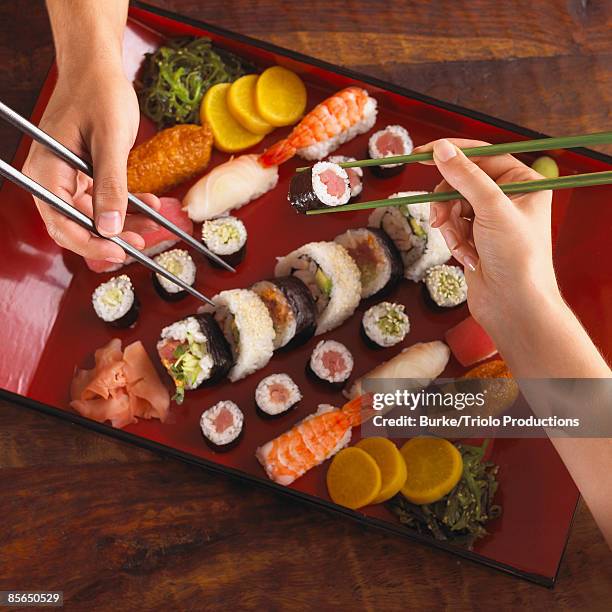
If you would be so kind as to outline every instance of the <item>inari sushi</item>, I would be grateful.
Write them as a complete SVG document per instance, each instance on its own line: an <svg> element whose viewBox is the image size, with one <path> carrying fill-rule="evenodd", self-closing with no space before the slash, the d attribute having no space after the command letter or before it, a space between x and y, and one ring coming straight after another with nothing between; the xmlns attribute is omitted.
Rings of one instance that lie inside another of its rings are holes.
<svg viewBox="0 0 612 612"><path fill-rule="evenodd" d="M361 297L366 298L390 291L399 281L403 277L404 267L400 254L393 242L385 232L378 228L359 228L348 230L335 238L335 242L343 246L355 262L360 271L361 291Z"/></svg>
<svg viewBox="0 0 612 612"><path fill-rule="evenodd" d="M350 168L344 168L348 176L350 188L350 202L358 199L363 189L363 169L360 167L354 167ZM341 164L347 162L353 162L357 160L352 157L338 155L330 156L327 161L336 164Z"/></svg>
<svg viewBox="0 0 612 612"><path fill-rule="evenodd" d="M154 258L155 262L168 271L192 287L195 282L196 274L196 267L192 258L186 250L178 249L173 249L164 252ZM186 297L187 292L178 285L159 274L154 272L152 276L154 287L161 298L167 301L177 301Z"/></svg>
<svg viewBox="0 0 612 612"><path fill-rule="evenodd" d="M205 383L214 383L226 376L233 364L231 349L212 315L205 313L191 316L178 321L163 329L157 345L157 349L161 362L175 383L176 391L174 399L180 404L183 400L185 391L196 389Z"/></svg>
<svg viewBox="0 0 612 612"><path fill-rule="evenodd" d="M339 206L347 203L351 197L351 189L347 171L336 164L328 161L317 162L311 169L295 174L291 181L288 198L291 205L294 209L301 213L314 209Z"/></svg>
<svg viewBox="0 0 612 612"><path fill-rule="evenodd" d="M310 291L315 301L317 312L317 326L314 334L320 335L337 327L353 314L359 303L361 295L361 286L359 269L344 247L334 242L313 242L302 246L284 257L279 258L275 271L275 277L291 275L303 281Z"/></svg>
<svg viewBox="0 0 612 612"><path fill-rule="evenodd" d="M233 448L238 442L243 432L244 422L244 415L238 406L232 400L222 400L203 412L200 418L200 427L205 440L212 450L219 452L224 452Z"/></svg>
<svg viewBox="0 0 612 612"><path fill-rule="evenodd" d="M92 302L96 315L104 322L114 327L121 328L131 327L136 321L138 317L140 305L139 301L136 295L130 278L126 275L122 275L110 279L97 287L92 296Z"/></svg>
<svg viewBox="0 0 612 612"><path fill-rule="evenodd" d="M390 125L376 132L370 137L368 145L368 151L370 159L379 159L394 156L411 154L413 147L413 143L407 130L403 127L399 125ZM404 168L405 164L397 163L395 164L387 164L371 167L372 172L377 176L385 178L399 174Z"/></svg>
<svg viewBox="0 0 612 612"><path fill-rule="evenodd" d="M239 380L264 367L272 357L274 346L275 330L266 305L256 293L247 289L234 289L221 292L212 298L215 305L214 316L231 348L234 360L234 365L227 376L233 382Z"/></svg>
<svg viewBox="0 0 612 612"><path fill-rule="evenodd" d="M251 288L261 299L266 306L273 323L275 333L274 344L274 350L290 345L295 346L305 342L312 337L315 331L317 312L315 302L309 290L301 280L294 275L256 282Z"/></svg>
<svg viewBox="0 0 612 612"><path fill-rule="evenodd" d="M404 265L404 276L408 279L417 282L422 280L427 269L439 264L445 263L450 259L451 254L439 229L431 227L429 221L430 203L418 203L399 207L393 206L375 209L370 215L368 222L369 226L383 229L394 243L401 255ZM427 192L400 192L390 196L390 198L422 194Z"/></svg>

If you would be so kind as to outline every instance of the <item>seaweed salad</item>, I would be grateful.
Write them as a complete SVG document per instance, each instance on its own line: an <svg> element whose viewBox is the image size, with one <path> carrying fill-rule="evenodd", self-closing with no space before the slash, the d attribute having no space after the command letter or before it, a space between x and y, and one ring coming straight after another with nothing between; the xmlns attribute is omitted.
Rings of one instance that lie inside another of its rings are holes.
<svg viewBox="0 0 612 612"><path fill-rule="evenodd" d="M146 54L137 88L141 111L156 123L159 128L171 126L180 123L199 123L199 109L202 98L208 89L216 84L232 82L249 71L252 67L235 55L213 45L210 39L203 37L182 37L169 40L154 52Z"/></svg>
<svg viewBox="0 0 612 612"><path fill-rule="evenodd" d="M501 515L501 507L492 503L498 486L496 477L499 467L491 462L482 461L488 444L488 440L481 446L457 444L463 460L463 474L458 484L443 498L431 504L417 505L410 502L400 494L391 499L387 505L403 524L419 532L431 535L437 540L447 541L471 549L476 540L487 535L485 524Z"/></svg>

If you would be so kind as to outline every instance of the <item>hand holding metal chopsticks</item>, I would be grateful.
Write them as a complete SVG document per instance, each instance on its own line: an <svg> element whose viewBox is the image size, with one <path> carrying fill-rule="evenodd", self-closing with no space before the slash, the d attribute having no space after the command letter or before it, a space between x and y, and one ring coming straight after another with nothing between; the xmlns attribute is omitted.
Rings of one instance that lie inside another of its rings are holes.
<svg viewBox="0 0 612 612"><path fill-rule="evenodd" d="M69 149L6 105L0 101L0 117L33 139L53 152L71 166L93 178L93 170L92 166ZM128 192L128 201L136 208L199 252L231 272L235 272L235 269L209 250L192 236L172 223L165 217L147 205L141 200L132 194Z"/></svg>
<svg viewBox="0 0 612 612"><path fill-rule="evenodd" d="M33 195L87 230L118 245L128 254L154 272L159 274L176 284L196 298L208 304L214 305L210 300L194 288L162 267L153 260L118 236L110 237L101 236L98 232L93 221L83 213L68 203L16 169L0 158L0 175L6 178Z"/></svg>

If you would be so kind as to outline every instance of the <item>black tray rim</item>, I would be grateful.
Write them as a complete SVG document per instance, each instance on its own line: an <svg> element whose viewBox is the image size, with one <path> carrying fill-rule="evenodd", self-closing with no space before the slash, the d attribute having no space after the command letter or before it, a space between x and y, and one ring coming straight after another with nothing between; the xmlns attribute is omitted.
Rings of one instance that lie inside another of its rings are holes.
<svg viewBox="0 0 612 612"><path fill-rule="evenodd" d="M215 473L296 499L312 507L337 515L342 515L361 525L414 541L431 548L442 550L476 564L485 566L548 588L555 587L566 551L569 538L575 518L580 496L575 505L564 545L554 577L524 571L473 552L438 541L389 522L367 516L297 490L285 487L268 480L210 461L151 440L86 418L0 387L0 400L69 422L113 439L120 440L144 449ZM130 5L143 11L208 31L219 36L252 46L353 79L365 82L382 89L531 138L546 138L545 134L481 112L435 98L407 88L282 47L136 0L131 0ZM572 152L612 165L612 156L587 148L572 148ZM138 16L128 15L138 22Z"/></svg>

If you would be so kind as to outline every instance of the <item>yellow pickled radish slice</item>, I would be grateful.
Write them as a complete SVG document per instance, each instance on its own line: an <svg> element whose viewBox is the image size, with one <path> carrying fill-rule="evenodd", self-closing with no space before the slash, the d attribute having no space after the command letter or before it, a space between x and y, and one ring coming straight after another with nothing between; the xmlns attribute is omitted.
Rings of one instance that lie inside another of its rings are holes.
<svg viewBox="0 0 612 612"><path fill-rule="evenodd" d="M275 128L262 118L257 109L255 101L255 90L257 81L259 76L255 74L250 74L241 77L232 83L227 96L227 103L230 111L236 120L247 130L255 134L267 134Z"/></svg>
<svg viewBox="0 0 612 612"><path fill-rule="evenodd" d="M209 89L205 95L200 108L201 123L209 123L213 134L214 144L217 149L230 153L238 152L249 148L261 142L263 135L253 133L245 129L233 116L230 112L227 103L227 95L231 86L229 82L215 85Z"/></svg>
<svg viewBox="0 0 612 612"><path fill-rule="evenodd" d="M396 495L405 484L407 476L406 464L398 449L393 442L385 438L379 437L364 438L354 446L364 451L374 459L378 466L381 472L381 489L378 495L373 501L374 504L381 503L390 499Z"/></svg>
<svg viewBox="0 0 612 612"><path fill-rule="evenodd" d="M329 495L335 503L351 509L356 509L371 504L378 495L381 487L381 472L373 458L364 451L355 447L351 447L342 450L335 456L328 470L326 478Z"/></svg>
<svg viewBox="0 0 612 612"><path fill-rule="evenodd" d="M277 127L287 126L296 123L304 114L307 102L307 95L306 88L300 77L291 71L280 66L275 66L265 70L257 80L255 94L256 106L262 118L270 124Z"/></svg>
<svg viewBox="0 0 612 612"><path fill-rule="evenodd" d="M417 437L410 440L403 445L400 452L406 464L407 472L407 478L400 492L411 502L417 504L428 504L439 500L451 491L459 481L462 475L463 467L463 461L460 453L456 447L447 440L430 437Z"/></svg>

